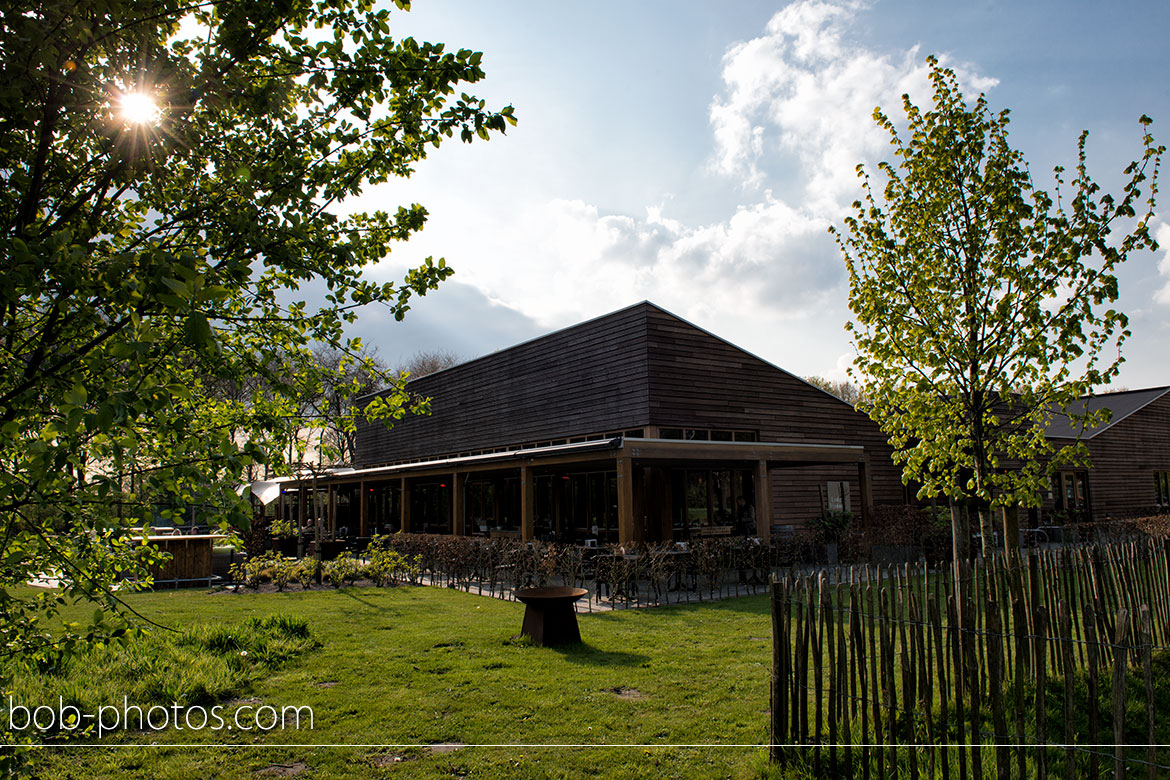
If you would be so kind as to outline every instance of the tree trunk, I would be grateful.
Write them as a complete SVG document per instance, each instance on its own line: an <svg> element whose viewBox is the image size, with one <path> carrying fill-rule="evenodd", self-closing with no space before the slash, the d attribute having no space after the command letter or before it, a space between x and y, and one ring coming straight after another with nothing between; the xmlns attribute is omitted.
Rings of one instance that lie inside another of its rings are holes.
<svg viewBox="0 0 1170 780"><path fill-rule="evenodd" d="M1002 521L1004 537L1005 566L1008 574L1008 581L1012 600L1022 599L1023 594L1022 575L1020 568L1019 521L1019 507L1002 507Z"/></svg>
<svg viewBox="0 0 1170 780"><path fill-rule="evenodd" d="M1002 507L1002 532L1004 537L1003 542L1004 551L1010 560L1013 552L1018 552L1019 548L1019 507L1014 506L1008 507Z"/></svg>
<svg viewBox="0 0 1170 780"><path fill-rule="evenodd" d="M966 596L969 590L964 577L964 567L969 558L970 538L970 518L965 505L958 504L952 499L950 503L952 534L953 568L953 578L955 597L955 607L960 626L962 623L962 613L966 608Z"/></svg>
<svg viewBox="0 0 1170 780"><path fill-rule="evenodd" d="M990 559L995 550L995 532L991 509L988 505L981 503L978 508L978 512L981 541L981 550L982 554L985 559Z"/></svg>
<svg viewBox="0 0 1170 780"><path fill-rule="evenodd" d="M967 560L969 555L970 533L969 520L964 507L952 500L949 503L951 518L953 559L956 566L962 561Z"/></svg>

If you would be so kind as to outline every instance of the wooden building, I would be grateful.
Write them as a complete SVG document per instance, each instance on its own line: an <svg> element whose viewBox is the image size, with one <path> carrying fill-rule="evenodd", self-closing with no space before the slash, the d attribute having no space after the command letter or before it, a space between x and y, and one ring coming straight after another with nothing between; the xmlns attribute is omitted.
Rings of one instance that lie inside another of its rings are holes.
<svg viewBox="0 0 1170 780"><path fill-rule="evenodd" d="M431 414L399 420L392 428L368 425L359 427L356 470L317 479L318 510L335 530L353 535L398 531L511 536L585 542L675 541L710 535L787 533L826 511L848 511L865 520L872 504L902 502L903 489L886 440L873 422L837 398L646 301L412 381L409 390L431 399ZM282 498L300 504L303 518L311 496L306 480Z"/></svg>
<svg viewBox="0 0 1170 780"><path fill-rule="evenodd" d="M1056 471L1043 509L1056 514L1056 520L1091 520L1099 522L1161 511L1170 511L1170 390L1169 386L1106 394L1084 399L1070 411L1079 414L1104 408L1111 411L1111 420L1098 428L1083 430L1067 417L1057 417L1049 427L1048 436L1060 443L1072 443L1079 436L1089 450L1091 466L1083 469L1066 468Z"/></svg>

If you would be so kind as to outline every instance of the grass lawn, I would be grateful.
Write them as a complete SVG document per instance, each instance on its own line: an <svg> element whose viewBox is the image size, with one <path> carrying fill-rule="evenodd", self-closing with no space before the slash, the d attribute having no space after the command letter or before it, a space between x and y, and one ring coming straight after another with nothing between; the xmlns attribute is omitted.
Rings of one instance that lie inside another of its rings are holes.
<svg viewBox="0 0 1170 780"><path fill-rule="evenodd" d="M133 608L166 625L229 624L278 612L306 619L320 644L253 684L226 712L242 705L311 706L315 728L264 732L172 730L128 733L102 739L135 747L56 747L39 752L33 769L43 778L146 777L170 778L339 777L753 777L765 770L765 749L729 745L767 743L770 624L767 596L660 608L579 615L583 644L570 649L535 648L517 639L524 605L435 588L350 589L279 594L168 592L130 595ZM284 744L411 745L416 747L275 747ZM519 745L647 745L663 747L515 747ZM431 749L417 745L460 742L472 747ZM167 747L178 743L228 744L242 747ZM714 744L728 747L680 748L678 744Z"/></svg>

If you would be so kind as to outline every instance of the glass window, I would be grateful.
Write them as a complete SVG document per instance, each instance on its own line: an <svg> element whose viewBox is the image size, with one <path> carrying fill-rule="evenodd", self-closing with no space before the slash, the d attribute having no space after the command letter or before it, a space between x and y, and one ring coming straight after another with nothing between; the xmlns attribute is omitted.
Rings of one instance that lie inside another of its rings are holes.
<svg viewBox="0 0 1170 780"><path fill-rule="evenodd" d="M486 534L497 525L496 513L495 486L491 481L469 481L465 487L465 497L467 508L467 522L468 530L474 534Z"/></svg>
<svg viewBox="0 0 1170 780"><path fill-rule="evenodd" d="M734 434L734 440L738 442L756 442L758 439L756 432L752 431L736 431Z"/></svg>
<svg viewBox="0 0 1170 780"><path fill-rule="evenodd" d="M659 432L660 439L683 439L683 430L680 428L661 428Z"/></svg>
<svg viewBox="0 0 1170 780"><path fill-rule="evenodd" d="M696 440L705 441L709 439L709 433L707 430L695 429L686 429L686 440Z"/></svg>
<svg viewBox="0 0 1170 780"><path fill-rule="evenodd" d="M710 437L712 441L733 441L733 435L731 431L713 430L711 433Z"/></svg>
<svg viewBox="0 0 1170 780"><path fill-rule="evenodd" d="M850 483L847 481L831 481L827 483L827 509L831 512L846 512L850 511Z"/></svg>
<svg viewBox="0 0 1170 780"><path fill-rule="evenodd" d="M1089 492L1087 471L1078 471L1076 472L1059 472L1056 476L1056 485L1055 498L1056 508L1069 512L1072 519L1084 519L1080 516L1090 508Z"/></svg>
<svg viewBox="0 0 1170 780"><path fill-rule="evenodd" d="M1170 505L1170 471L1154 472L1156 503L1161 506L1164 505Z"/></svg>

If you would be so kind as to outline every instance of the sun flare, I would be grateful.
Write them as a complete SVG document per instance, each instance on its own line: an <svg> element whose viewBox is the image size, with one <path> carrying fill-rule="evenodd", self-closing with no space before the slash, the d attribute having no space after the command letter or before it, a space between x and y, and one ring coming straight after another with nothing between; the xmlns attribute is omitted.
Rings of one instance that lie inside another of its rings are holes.
<svg viewBox="0 0 1170 780"><path fill-rule="evenodd" d="M160 117L161 110L152 97L146 93L136 92L127 92L122 95L119 101L121 116L128 122L134 124L156 124Z"/></svg>

